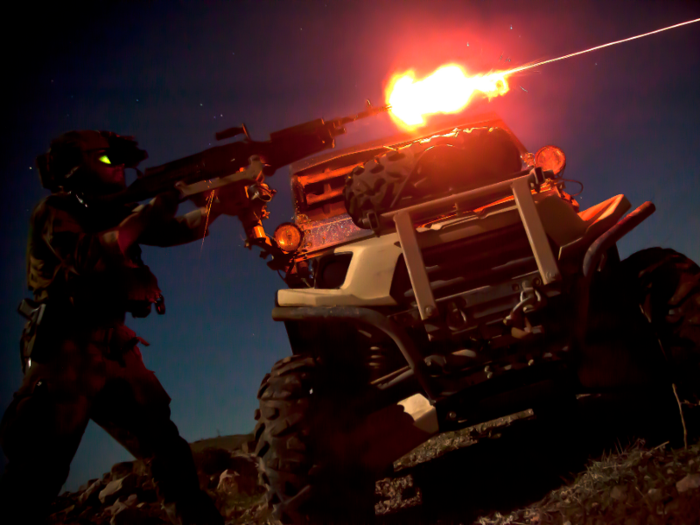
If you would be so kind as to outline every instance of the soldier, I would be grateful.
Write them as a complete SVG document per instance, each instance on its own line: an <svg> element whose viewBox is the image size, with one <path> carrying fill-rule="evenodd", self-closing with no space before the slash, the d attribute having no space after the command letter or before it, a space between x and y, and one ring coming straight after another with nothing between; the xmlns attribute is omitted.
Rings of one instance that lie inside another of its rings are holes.
<svg viewBox="0 0 700 525"><path fill-rule="evenodd" d="M27 254L27 279L35 298L22 303L29 320L21 340L24 378L1 422L0 441L9 463L0 482L0 517L18 519L17 523L40 523L47 517L49 506L68 476L69 468L89 419L95 421L138 458L147 460L165 508L175 524L224 524L209 495L201 491L191 451L170 418L169 397L153 373L145 368L137 343L148 344L123 324L127 311L137 318L148 315L153 305L162 314L165 305L155 277L141 259L139 244L171 246L203 238L206 227L222 210L214 204L207 221L205 207L176 218L178 203L176 194L161 194L145 206L90 205L90 197L103 196L125 189L124 167L135 167L148 156L133 139L106 131L70 131L52 141L49 151L36 159L43 186L53 192L36 206L32 214Z"/></svg>

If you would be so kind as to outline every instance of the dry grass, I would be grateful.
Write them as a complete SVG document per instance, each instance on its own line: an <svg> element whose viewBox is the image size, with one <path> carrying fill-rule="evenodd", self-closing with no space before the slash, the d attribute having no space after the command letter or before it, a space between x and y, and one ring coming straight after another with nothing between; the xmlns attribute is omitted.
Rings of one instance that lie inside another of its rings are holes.
<svg viewBox="0 0 700 525"><path fill-rule="evenodd" d="M585 471L578 475L572 483L551 492L541 501L506 515L496 513L478 518L476 522L482 525L531 524L576 524L580 523L601 524L621 523L626 525L687 524L700 523L700 442L686 449L672 450L666 444L650 449L646 448L643 442L638 442L631 447L609 454L590 462Z"/></svg>
<svg viewBox="0 0 700 525"><path fill-rule="evenodd" d="M519 414L460 431L438 435L394 464L398 477L381 480L377 485L377 492L382 500L376 507L377 513L385 517L387 523L437 524L526 525L558 524L565 525L587 525L620 524L625 525L700 524L700 442L697 435L692 437L688 447L673 448L667 443L653 447L647 446L642 439L624 447L618 443L614 449L588 461L578 473L562 479L563 483L537 501L508 511L466 512L471 494L464 494L465 513L460 512L459 502L449 511L430 508L427 513L419 509L423 503L420 484L413 481L414 469L461 448L471 447L481 440L497 438L514 420L531 418L531 411Z"/></svg>

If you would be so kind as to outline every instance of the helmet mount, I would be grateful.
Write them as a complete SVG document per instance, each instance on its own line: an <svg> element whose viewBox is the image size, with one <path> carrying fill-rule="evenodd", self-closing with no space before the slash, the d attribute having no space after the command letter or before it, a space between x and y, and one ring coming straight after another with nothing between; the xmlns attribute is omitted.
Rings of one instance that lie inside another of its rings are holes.
<svg viewBox="0 0 700 525"><path fill-rule="evenodd" d="M108 131L84 130L74 130L63 134L52 141L48 151L37 157L36 162L42 185L53 192L78 190L90 193L109 193L125 188L123 168L135 168L140 162L148 157L147 152L138 148L137 143L131 136L124 136Z"/></svg>

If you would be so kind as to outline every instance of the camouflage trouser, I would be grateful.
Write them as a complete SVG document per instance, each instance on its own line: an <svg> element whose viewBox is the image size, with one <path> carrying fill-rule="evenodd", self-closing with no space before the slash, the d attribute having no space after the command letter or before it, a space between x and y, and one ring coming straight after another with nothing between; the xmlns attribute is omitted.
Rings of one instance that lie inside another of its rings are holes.
<svg viewBox="0 0 700 525"><path fill-rule="evenodd" d="M41 523L45 519L52 500L56 497L68 475L70 465L90 418L102 427L130 451L135 457L150 460L152 475L164 502L175 509L183 523L224 523L211 499L200 490L197 473L189 447L170 418L169 397L153 373L144 366L134 333L126 327L120 326L112 329L91 330L80 336L56 337L50 348L45 348L26 371L23 382L5 413L0 430L0 441L8 462L5 473L0 481L0 520L4 523Z"/></svg>

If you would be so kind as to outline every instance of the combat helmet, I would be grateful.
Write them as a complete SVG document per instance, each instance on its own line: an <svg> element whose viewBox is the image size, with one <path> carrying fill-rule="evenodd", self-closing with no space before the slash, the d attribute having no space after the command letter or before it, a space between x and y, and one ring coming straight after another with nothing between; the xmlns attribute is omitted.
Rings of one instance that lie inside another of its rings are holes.
<svg viewBox="0 0 700 525"><path fill-rule="evenodd" d="M86 155L104 150L105 154L99 159L106 164L128 168L135 168L142 161L148 158L147 151L137 148L137 143L132 136L119 135L113 132L92 130L74 130L65 133L51 141L49 150L45 153L38 156L36 162L42 186L54 192L76 190L89 181L90 169L86 162Z"/></svg>

